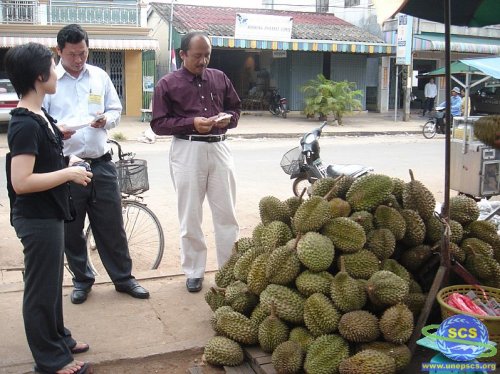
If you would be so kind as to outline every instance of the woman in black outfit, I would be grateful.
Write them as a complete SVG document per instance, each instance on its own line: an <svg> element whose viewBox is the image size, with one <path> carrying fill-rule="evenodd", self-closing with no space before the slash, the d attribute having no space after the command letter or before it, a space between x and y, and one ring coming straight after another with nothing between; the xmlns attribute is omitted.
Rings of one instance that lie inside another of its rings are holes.
<svg viewBox="0 0 500 374"><path fill-rule="evenodd" d="M88 351L88 344L78 343L72 338L69 330L64 327L62 304L63 258L64 250L64 221L71 219L69 189L68 185L70 181L87 186L93 174L79 166L68 166L68 160L63 157L62 135L54 121L41 107L45 94L52 94L56 91L57 80L52 52L42 44L30 43L12 48L5 55L5 69L20 99L18 106L12 111L8 131L8 142L10 153L7 158L8 189L11 200L11 221L24 247L24 262L25 266L24 281L23 316L27 340L35 361L35 371L43 373L72 374L92 373L90 364L73 360L73 354ZM70 158L69 165L82 160Z"/></svg>

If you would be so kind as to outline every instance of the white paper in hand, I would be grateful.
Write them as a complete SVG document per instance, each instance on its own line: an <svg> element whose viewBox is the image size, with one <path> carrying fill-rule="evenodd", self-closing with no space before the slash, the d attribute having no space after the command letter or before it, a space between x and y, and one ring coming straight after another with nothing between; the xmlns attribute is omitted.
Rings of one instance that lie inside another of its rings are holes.
<svg viewBox="0 0 500 374"><path fill-rule="evenodd" d="M65 126L68 130L72 130L76 131L83 128L90 126L90 125L94 119L94 117L90 116L85 117L82 121L70 123L66 123Z"/></svg>

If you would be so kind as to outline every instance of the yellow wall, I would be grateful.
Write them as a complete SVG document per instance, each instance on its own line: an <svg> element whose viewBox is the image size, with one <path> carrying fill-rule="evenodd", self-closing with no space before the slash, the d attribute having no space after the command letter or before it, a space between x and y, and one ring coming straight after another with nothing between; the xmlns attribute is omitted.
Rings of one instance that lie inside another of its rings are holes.
<svg viewBox="0 0 500 374"><path fill-rule="evenodd" d="M123 114L129 116L140 116L140 110L142 107L142 51L133 50L125 51L125 97L126 101L125 105L126 109Z"/></svg>

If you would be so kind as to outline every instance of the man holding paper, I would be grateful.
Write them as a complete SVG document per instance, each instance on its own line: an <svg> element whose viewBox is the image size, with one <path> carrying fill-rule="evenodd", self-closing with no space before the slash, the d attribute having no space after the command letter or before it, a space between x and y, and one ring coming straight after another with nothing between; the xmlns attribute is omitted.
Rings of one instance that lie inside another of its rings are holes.
<svg viewBox="0 0 500 374"><path fill-rule="evenodd" d="M236 127L240 116L241 102L232 84L226 75L219 70L207 68L211 53L211 42L203 32L193 32L185 35L181 40L180 56L183 61L182 68L163 77L156 85L153 99L151 127L157 135L173 135L170 151L170 172L177 193L181 238L181 265L187 277L186 286L189 292L197 292L201 290L206 263L207 249L202 228L203 200L207 197L212 213L215 235L217 259L220 268L229 258L234 242L238 239L239 229L235 213L236 188L232 153L226 141L226 130Z"/></svg>
<svg viewBox="0 0 500 374"><path fill-rule="evenodd" d="M76 155L89 163L93 173L92 183L84 187L71 183L70 188L76 212L76 220L65 224L65 252L73 277L74 288L70 297L73 304L84 303L96 278L87 263L87 248L83 228L87 213L100 257L117 291L126 293L136 298L144 299L149 297L149 292L139 285L131 274L132 262L129 254L127 240L123 225L120 191L117 180L117 170L111 159L107 130L117 126L121 117L122 106L117 93L107 73L98 67L87 64L88 50L88 34L79 25L71 24L62 28L57 35L57 52L61 60L56 67L59 88L55 94L46 96L44 106L50 115L56 118L65 135L64 148L65 156Z"/></svg>

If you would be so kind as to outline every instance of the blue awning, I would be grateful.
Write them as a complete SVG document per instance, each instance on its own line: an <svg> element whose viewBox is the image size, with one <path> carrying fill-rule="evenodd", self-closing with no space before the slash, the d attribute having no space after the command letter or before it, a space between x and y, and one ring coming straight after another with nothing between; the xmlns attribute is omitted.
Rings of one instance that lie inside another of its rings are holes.
<svg viewBox="0 0 500 374"><path fill-rule="evenodd" d="M478 70L479 70L485 74L497 79L500 79L500 57L491 57L493 58L470 59L465 59L459 61Z"/></svg>

